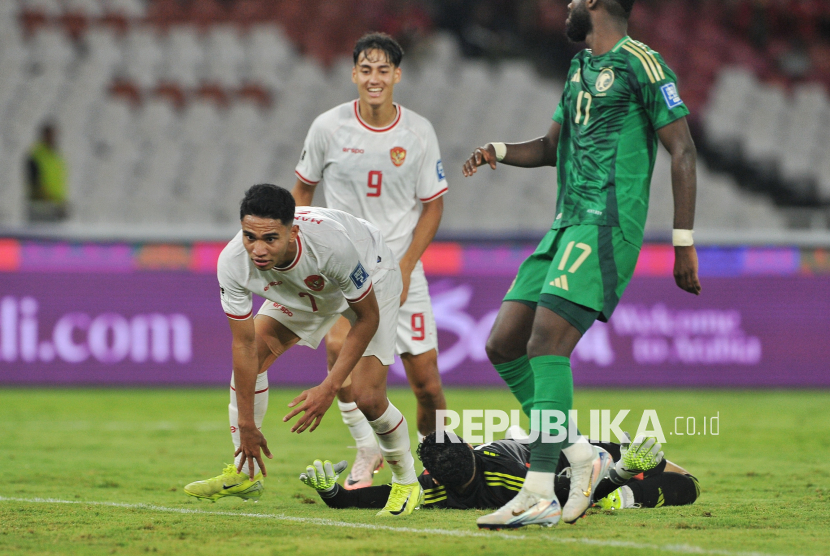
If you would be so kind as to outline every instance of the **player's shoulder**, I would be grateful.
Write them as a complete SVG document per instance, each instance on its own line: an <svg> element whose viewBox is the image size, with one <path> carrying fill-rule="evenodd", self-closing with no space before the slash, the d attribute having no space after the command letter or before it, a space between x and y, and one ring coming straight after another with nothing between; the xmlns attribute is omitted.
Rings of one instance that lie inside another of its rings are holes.
<svg viewBox="0 0 830 556"><path fill-rule="evenodd" d="M529 450L527 446L516 441L505 439L478 446L474 450L483 456L490 458L511 460L522 465L529 461Z"/></svg>
<svg viewBox="0 0 830 556"><path fill-rule="evenodd" d="M423 146L432 143L437 143L437 136L433 126L427 118L413 111L399 105L399 109L401 112L401 122L398 127L401 133L410 133L416 137Z"/></svg>
<svg viewBox="0 0 830 556"><path fill-rule="evenodd" d="M242 240L242 231L240 230L227 244L220 253L217 263L217 271L226 274L236 274L247 269L247 264L248 258Z"/></svg>
<svg viewBox="0 0 830 556"><path fill-rule="evenodd" d="M673 79L673 74L660 54L645 43L630 38L620 44L617 51L618 55L625 59L641 80L646 82L655 83L669 79Z"/></svg>
<svg viewBox="0 0 830 556"><path fill-rule="evenodd" d="M429 132L434 132L434 129L431 123L427 118L408 108L398 105L402 113L402 121L404 125L416 131Z"/></svg>
<svg viewBox="0 0 830 556"><path fill-rule="evenodd" d="M343 223L344 219L351 216L342 211L322 207L310 206L296 207L294 224L298 225L304 233L310 232L316 234L319 232L324 234L335 230L342 231L344 228Z"/></svg>
<svg viewBox="0 0 830 556"><path fill-rule="evenodd" d="M347 102L336 106L324 112L317 116L312 124L312 128L321 131L333 132L334 131L352 118L353 108L353 102Z"/></svg>

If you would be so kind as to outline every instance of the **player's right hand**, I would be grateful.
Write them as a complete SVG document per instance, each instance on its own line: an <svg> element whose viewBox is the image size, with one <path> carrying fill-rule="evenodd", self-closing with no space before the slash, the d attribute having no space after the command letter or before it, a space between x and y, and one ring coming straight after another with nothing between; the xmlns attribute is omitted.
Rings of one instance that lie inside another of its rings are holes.
<svg viewBox="0 0 830 556"><path fill-rule="evenodd" d="M319 492L326 492L332 490L339 476L347 467L348 463L344 460L334 465L328 459L324 462L318 459L306 467L306 471L299 476L300 481Z"/></svg>
<svg viewBox="0 0 830 556"><path fill-rule="evenodd" d="M662 446L655 437L647 437L640 435L628 443L621 443L620 448L621 460L624 466L627 471L637 473L650 470L658 466L664 458L664 454L662 450Z"/></svg>
<svg viewBox="0 0 830 556"><path fill-rule="evenodd" d="M701 291L701 287L698 275L698 261L695 246L675 246L675 261L673 273L678 287L692 294L699 295Z"/></svg>
<svg viewBox="0 0 830 556"><path fill-rule="evenodd" d="M468 178L477 172L477 167L486 163L495 171L497 164L495 149L492 144L488 144L475 150L471 156L463 165L463 175Z"/></svg>
<svg viewBox="0 0 830 556"><path fill-rule="evenodd" d="M239 461L237 469L237 473L243 473L247 470L250 479L254 480L254 460L258 465L265 478L267 474L261 454L264 453L269 459L273 459L273 456L268 448L266 439L262 433L254 426L248 427L240 426L240 446L234 453L235 458L242 455Z"/></svg>

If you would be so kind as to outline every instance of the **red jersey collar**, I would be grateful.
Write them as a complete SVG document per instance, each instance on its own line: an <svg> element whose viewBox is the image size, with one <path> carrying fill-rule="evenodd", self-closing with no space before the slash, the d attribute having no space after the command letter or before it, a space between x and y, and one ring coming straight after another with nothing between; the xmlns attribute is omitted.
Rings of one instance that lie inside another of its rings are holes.
<svg viewBox="0 0 830 556"><path fill-rule="evenodd" d="M396 103L393 103L397 111L397 115L394 121L388 127L380 128L372 127L364 121L360 115L358 105L359 101L355 100L353 105L356 118L363 127L373 132L382 133L392 129L400 122L402 115L402 107Z"/></svg>
<svg viewBox="0 0 830 556"><path fill-rule="evenodd" d="M293 260L289 266L285 267L274 267L274 270L282 272L288 271L296 267L301 257L303 250L301 239L299 231L296 238L297 246L297 251Z"/></svg>

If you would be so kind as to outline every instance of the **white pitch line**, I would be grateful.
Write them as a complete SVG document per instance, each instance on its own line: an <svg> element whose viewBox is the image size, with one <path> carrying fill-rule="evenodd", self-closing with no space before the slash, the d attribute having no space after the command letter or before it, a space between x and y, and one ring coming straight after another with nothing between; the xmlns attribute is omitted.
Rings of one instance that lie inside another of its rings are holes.
<svg viewBox="0 0 830 556"><path fill-rule="evenodd" d="M539 537L526 535L495 532L485 532L430 528L424 529L362 523L346 522L323 518L313 518L290 516L283 514L265 514L223 511L207 511L198 509L176 508L139 503L125 503L98 501L65 500L49 498L20 498L0 496L0 502L13 502L47 504L65 504L88 505L133 509L141 509L159 512L172 513L257 518L334 527L430 535L458 537L491 538L496 537L507 540L538 540L569 544L580 544L604 547L641 549L674 553L721 556L784 556L767 553L710 549L689 545L661 545L621 541L560 537L553 535Z"/></svg>

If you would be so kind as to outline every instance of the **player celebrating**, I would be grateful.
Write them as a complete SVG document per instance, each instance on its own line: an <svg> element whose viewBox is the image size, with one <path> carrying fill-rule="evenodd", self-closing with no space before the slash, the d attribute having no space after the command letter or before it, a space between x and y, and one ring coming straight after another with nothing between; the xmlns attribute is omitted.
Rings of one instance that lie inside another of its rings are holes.
<svg viewBox="0 0 830 556"><path fill-rule="evenodd" d="M425 494L423 508L474 509L495 509L511 500L524 482L529 462L529 450L525 445L511 438L473 447L452 433L445 433L452 441L437 442L435 433L426 436L417 452L426 470L418 477ZM648 508L693 504L699 495L700 487L697 479L682 468L664 459L660 444L653 438L638 438L632 443L594 443L608 451L616 462L611 474L599 484L596 491L597 505L605 509ZM299 476L303 483L315 489L330 508L379 508L384 504L391 486L383 485L350 492L341 488L335 481L347 465L345 461L335 464L317 460ZM555 493L567 498L570 484L570 464L562 452L555 477Z"/></svg>
<svg viewBox="0 0 830 556"><path fill-rule="evenodd" d="M376 225L399 262L403 284L397 330L396 352L400 354L410 384L418 401L417 420L419 439L435 430L435 411L446 407L437 365L437 336L426 279L420 259L438 229L443 209L443 196L447 190L437 139L432 126L427 120L393 102L393 89L401 78L402 48L393 38L381 33L369 33L356 42L352 78L358 89L358 100L340 105L319 116L309 130L302 155L296 169L297 180L293 193L298 205L310 205L317 183L324 182L327 206L358 216ZM338 406L359 450L344 488L355 489L370 486L374 472L383 462L375 436L365 417L354 403L354 394L348 381L338 393ZM325 337L330 370L338 356L349 328L348 320L341 319Z"/></svg>
<svg viewBox="0 0 830 556"><path fill-rule="evenodd" d="M241 230L219 255L218 270L222 304L232 331L233 375L230 392L229 416L236 460L219 477L186 485L186 494L212 500L227 496L259 498L266 473L260 451L271 457L265 438L260 430L268 402L267 368L282 354L297 342L315 348L341 314L352 320L352 328L344 341L339 359L321 384L303 392L288 405L294 409L282 421L286 421L303 412L291 432L314 431L345 379L351 375L356 403L380 438L380 448L393 472L393 486L386 504L378 515L408 515L419 505L423 495L415 473L406 419L386 398L386 375L393 356L401 282L396 261L377 229L369 223L341 211L318 208L295 209L295 201L287 190L267 183L250 187L240 205ZM253 292L267 299L256 318L252 318L252 296ZM240 473L247 464L248 474Z"/></svg>
<svg viewBox="0 0 830 556"><path fill-rule="evenodd" d="M675 281L681 289L698 295L697 257L692 239L696 190L695 149L685 117L689 113L678 94L675 75L656 52L627 36L627 22L635 0L573 0L569 6L567 33L572 42L586 41L589 47L573 58L563 94L547 136L519 144L491 143L477 149L462 169L468 178L484 163L495 169L498 162L519 167L557 166L559 189L554 223L535 251L523 264L501 307L486 346L489 358L525 410L561 410L566 416L573 403L573 387L570 356L579 339L597 318L607 322L632 276L642 243L658 137L671 155L674 206ZM477 519L480 528L519 527L530 524L554 525L560 518L572 524L591 505L591 494L608 463L607 457L581 438L570 444L539 436L531 446L530 469L520 493L500 510ZM554 494L554 474L562 450L572 466L571 492L562 511Z"/></svg>

